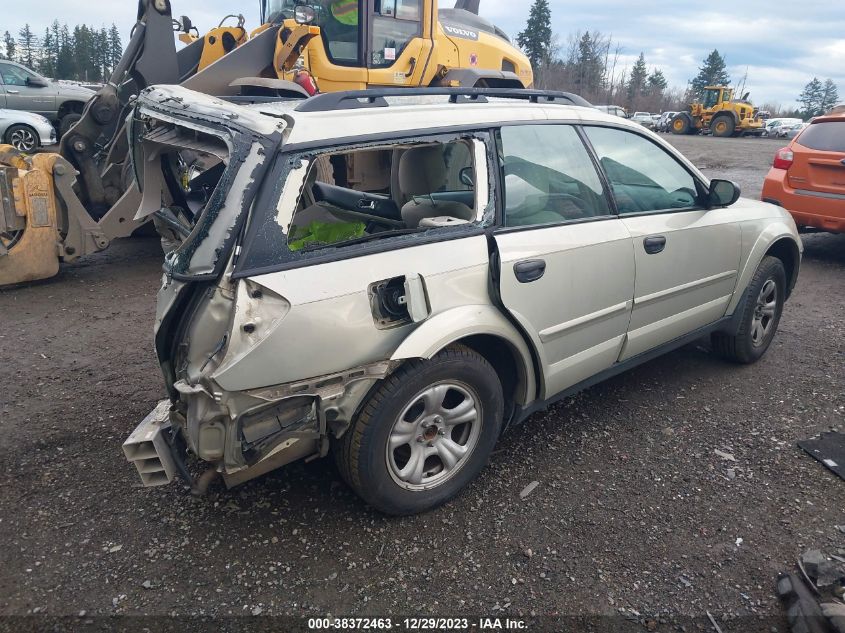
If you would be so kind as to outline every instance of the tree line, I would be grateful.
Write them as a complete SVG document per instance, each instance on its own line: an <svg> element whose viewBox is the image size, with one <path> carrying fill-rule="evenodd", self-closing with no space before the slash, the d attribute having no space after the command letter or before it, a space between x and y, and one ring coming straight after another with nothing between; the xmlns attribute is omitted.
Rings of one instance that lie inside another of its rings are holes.
<svg viewBox="0 0 845 633"><path fill-rule="evenodd" d="M123 54L123 46L118 28L113 23L110 28L102 27L98 29L84 24L69 28L67 24L61 24L56 20L40 35L36 34L27 23L19 30L16 37L6 30L0 48L0 57L18 62L48 77L85 82L100 83L107 80Z"/></svg>
<svg viewBox="0 0 845 633"><path fill-rule="evenodd" d="M571 91L579 94L592 103L624 106L628 111L677 111L686 109L687 104L701 100L706 86L733 85L725 58L718 50L713 50L704 58L696 76L689 80L685 88L669 87L663 69L647 65L645 55L641 52L631 67L621 65L622 47L613 41L612 37L597 31L576 32L569 36L566 45L562 47L552 30L552 18L548 0L534 0L525 29L517 35L517 42L531 62L535 72L535 83L539 88ZM800 114L810 117L825 113L838 102L838 87L830 78L823 82L814 77L798 98L803 110ZM748 72L734 85L736 98L744 97ZM760 108L776 114L783 111L778 104L765 104Z"/></svg>
<svg viewBox="0 0 845 633"><path fill-rule="evenodd" d="M838 89L832 79L828 78L823 82L814 76L798 97L798 101L801 105L803 109L801 113L810 118L824 114L837 105L839 100Z"/></svg>

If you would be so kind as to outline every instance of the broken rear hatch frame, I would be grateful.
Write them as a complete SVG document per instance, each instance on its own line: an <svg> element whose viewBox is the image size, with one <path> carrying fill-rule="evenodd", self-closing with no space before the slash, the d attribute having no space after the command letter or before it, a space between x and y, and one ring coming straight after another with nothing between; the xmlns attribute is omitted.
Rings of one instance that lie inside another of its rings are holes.
<svg viewBox="0 0 845 633"><path fill-rule="evenodd" d="M262 188L264 177L275 161L291 122L288 117L262 114L259 110L236 105L177 86L153 86L140 93L129 129L135 176L142 191L142 203L137 218L153 215L167 206L165 200L177 197L157 161L163 148L194 150L199 148L193 137L214 137L226 145L228 162L213 192L197 217L189 233L176 248L165 256L163 283L158 295L155 329L155 345L171 401L179 397L174 389L175 369L172 365L172 345L181 320L178 316L187 311L193 292L185 292L186 288L212 284L221 278L232 259L234 249L252 205L266 203L274 194L272 183ZM163 126L173 128L170 136L152 133ZM214 151L207 143L200 149Z"/></svg>
<svg viewBox="0 0 845 633"><path fill-rule="evenodd" d="M249 210L258 193L264 176L283 141L283 136L289 125L288 117L269 116L256 109L247 108L193 92L179 86L154 86L142 92L138 99L129 133L134 150L133 166L144 196L137 218L148 216L161 209L161 201L150 188L169 186L162 179L149 172L150 160L158 155L158 150L152 156L144 155L143 168L139 169L138 148L150 149L150 134L152 125L172 126L177 132L166 143L178 149L181 132L185 150L208 149L191 143L190 133L205 134L221 140L228 147L228 163L211 197L196 220L190 233L176 250L168 254L165 263L165 271L169 277L181 281L195 281L215 279L221 275Z"/></svg>

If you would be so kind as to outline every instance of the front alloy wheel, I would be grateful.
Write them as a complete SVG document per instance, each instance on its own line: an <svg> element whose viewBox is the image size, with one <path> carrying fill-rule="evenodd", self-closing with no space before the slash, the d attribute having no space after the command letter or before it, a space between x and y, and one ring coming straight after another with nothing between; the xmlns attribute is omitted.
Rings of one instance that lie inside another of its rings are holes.
<svg viewBox="0 0 845 633"><path fill-rule="evenodd" d="M429 360L410 360L378 385L351 426L334 445L335 458L342 477L366 502L386 514L405 515L428 511L453 498L480 473L487 461L500 434L504 408L502 388L497 373L487 360L475 351L460 345L451 345Z"/></svg>
<svg viewBox="0 0 845 633"><path fill-rule="evenodd" d="M782 260L768 255L762 261L747 287L743 301L736 309L743 311L740 315L739 330L733 335L725 333L713 333L712 340L714 351L726 359L736 362L746 364L754 363L762 357L769 347L775 335L783 309L787 285L785 269Z"/></svg>
<svg viewBox="0 0 845 633"><path fill-rule="evenodd" d="M775 323L775 318L778 313L778 288L774 279L768 279L764 284L757 298L752 320L751 331L751 336L752 344L756 347L762 346L766 341Z"/></svg>
<svg viewBox="0 0 845 633"><path fill-rule="evenodd" d="M21 125L16 125L9 129L7 136L7 142L20 152L30 152L36 149L39 144L38 138L35 132L29 127Z"/></svg>

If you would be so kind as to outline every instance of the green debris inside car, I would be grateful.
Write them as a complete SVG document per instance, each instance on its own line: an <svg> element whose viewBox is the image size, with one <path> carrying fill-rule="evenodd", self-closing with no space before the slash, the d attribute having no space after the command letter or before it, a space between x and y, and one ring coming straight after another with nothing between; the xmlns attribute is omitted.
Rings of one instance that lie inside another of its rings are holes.
<svg viewBox="0 0 845 633"><path fill-rule="evenodd" d="M292 226L289 247L291 251L298 251L312 244L332 244L361 237L365 234L366 225L360 222L344 223L330 223L314 221L304 227Z"/></svg>

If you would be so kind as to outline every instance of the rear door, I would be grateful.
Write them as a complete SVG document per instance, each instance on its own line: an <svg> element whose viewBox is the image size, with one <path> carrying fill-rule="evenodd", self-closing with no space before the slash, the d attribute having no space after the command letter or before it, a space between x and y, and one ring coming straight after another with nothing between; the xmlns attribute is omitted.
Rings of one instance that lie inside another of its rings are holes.
<svg viewBox="0 0 845 633"><path fill-rule="evenodd" d="M528 335L539 355L543 378L541 398L547 398L612 366L620 354L629 320L634 289L634 259L632 241L626 225L613 214L597 170L575 127L566 125L523 125L502 127L498 144L504 184L502 212L495 238L498 261L498 288L501 302Z"/></svg>
<svg viewBox="0 0 845 633"><path fill-rule="evenodd" d="M789 185L800 195L803 191L807 196L824 197L828 196L832 199L845 200L845 117L839 120L817 121L808 126L797 138L792 147L794 161L788 172Z"/></svg>
<svg viewBox="0 0 845 633"><path fill-rule="evenodd" d="M625 360L680 337L716 321L725 314L736 284L741 253L741 228L730 209L705 210L699 203L700 188L695 176L668 151L647 137L629 130L601 127L584 127L610 182L621 221L632 235L636 269L634 302L627 342L619 360Z"/></svg>

